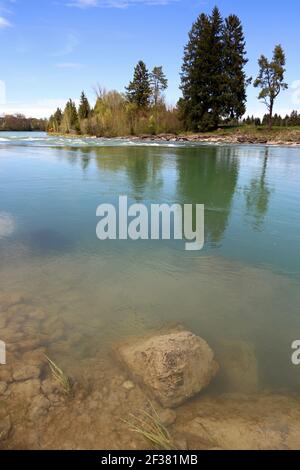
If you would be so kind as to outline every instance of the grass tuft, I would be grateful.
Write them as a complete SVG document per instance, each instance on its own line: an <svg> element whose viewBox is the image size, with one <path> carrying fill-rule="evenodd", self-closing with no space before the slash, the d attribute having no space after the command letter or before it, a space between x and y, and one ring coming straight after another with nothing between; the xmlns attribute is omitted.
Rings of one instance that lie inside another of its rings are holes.
<svg viewBox="0 0 300 470"><path fill-rule="evenodd" d="M175 449L169 432L166 427L162 424L159 416L152 403L150 401L150 405L151 409L150 412L143 410L140 411L139 415L130 414L131 421L123 420L128 426L131 431L136 433L142 436L153 445L155 449L162 450L173 450Z"/></svg>
<svg viewBox="0 0 300 470"><path fill-rule="evenodd" d="M49 365L51 373L55 381L60 385L63 390L63 391L67 396L72 397L74 393L73 386L73 385L70 379L49 357L45 355Z"/></svg>

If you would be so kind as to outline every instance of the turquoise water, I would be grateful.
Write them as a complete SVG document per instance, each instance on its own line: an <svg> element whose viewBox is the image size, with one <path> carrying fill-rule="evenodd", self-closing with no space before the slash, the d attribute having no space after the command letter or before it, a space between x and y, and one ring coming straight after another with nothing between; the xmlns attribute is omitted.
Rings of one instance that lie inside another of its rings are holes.
<svg viewBox="0 0 300 470"><path fill-rule="evenodd" d="M71 347L76 358L91 356L99 346L108 348L118 339L165 325L180 322L209 341L216 352L223 340L251 342L256 348L262 387L300 389L300 369L291 364L291 342L300 337L300 149L282 147L144 143L135 141L53 137L40 133L0 133L0 288L2 292L21 291L45 307L50 315L62 317L72 333L78 332L81 340ZM103 202L117 202L119 195L128 195L129 202L162 203L205 203L205 248L199 252L186 252L181 241L99 241L96 237L96 207Z"/></svg>

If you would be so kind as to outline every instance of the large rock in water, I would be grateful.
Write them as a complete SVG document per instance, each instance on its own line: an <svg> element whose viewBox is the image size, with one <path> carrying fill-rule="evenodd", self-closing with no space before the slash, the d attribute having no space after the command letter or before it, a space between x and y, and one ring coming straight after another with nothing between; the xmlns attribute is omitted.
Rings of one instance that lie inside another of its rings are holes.
<svg viewBox="0 0 300 470"><path fill-rule="evenodd" d="M161 334L139 341L135 344L122 346L118 348L118 352L121 359L126 365L133 376L138 380L143 383L146 387L163 406L168 408L178 406L184 402L189 398L197 394L207 386L218 371L218 365L214 358L214 353L207 343L199 337L188 331L176 331L166 334Z"/></svg>
<svg viewBox="0 0 300 470"><path fill-rule="evenodd" d="M205 397L201 400L192 403L188 412L186 422L177 429L184 435L188 442L188 449L212 449L217 448L225 450L300 450L300 407L298 395L285 395L265 393L248 395L242 394L228 394L216 397Z"/></svg>

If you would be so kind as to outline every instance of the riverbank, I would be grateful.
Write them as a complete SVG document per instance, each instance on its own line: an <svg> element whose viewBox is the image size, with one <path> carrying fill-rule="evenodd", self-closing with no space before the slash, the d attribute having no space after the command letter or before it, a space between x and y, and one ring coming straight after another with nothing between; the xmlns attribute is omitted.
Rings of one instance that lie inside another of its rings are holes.
<svg viewBox="0 0 300 470"><path fill-rule="evenodd" d="M242 127L240 128L223 128L213 132L203 133L184 133L176 134L172 133L132 135L120 136L102 136L80 135L85 138L116 138L125 140L136 141L154 142L199 143L232 144L244 144L284 146L300 146L300 128L275 128L270 130L262 128ZM78 138L78 134L69 134L50 133L50 135L61 136L71 138Z"/></svg>
<svg viewBox="0 0 300 470"><path fill-rule="evenodd" d="M236 128L220 129L214 132L202 133L184 133L176 135L177 134L161 134L153 136L149 135L143 135L134 137L134 139L141 140L164 141L174 142L205 143L245 144L281 145L294 146L300 145L300 129L296 128L289 129L275 128L271 130L260 128L246 128Z"/></svg>

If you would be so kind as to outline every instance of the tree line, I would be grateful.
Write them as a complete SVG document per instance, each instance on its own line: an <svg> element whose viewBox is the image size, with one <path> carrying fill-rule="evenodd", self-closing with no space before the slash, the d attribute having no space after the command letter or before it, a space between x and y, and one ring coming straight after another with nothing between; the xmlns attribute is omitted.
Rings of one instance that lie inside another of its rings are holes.
<svg viewBox="0 0 300 470"><path fill-rule="evenodd" d="M294 109L291 114L284 117L275 113L272 120L274 126L279 127L295 127L300 126L300 113ZM242 124L250 126L269 126L269 114L265 114L262 119L252 116L248 116L242 120Z"/></svg>
<svg viewBox="0 0 300 470"><path fill-rule="evenodd" d="M0 117L0 131L43 131L47 130L48 121L47 119L27 118L21 114L17 114L15 115L5 115L2 117Z"/></svg>
<svg viewBox="0 0 300 470"><path fill-rule="evenodd" d="M164 92L167 88L168 82L162 67L156 65L150 73L144 61L139 61L134 70L133 77L123 93L114 90L108 91L98 86L95 90L97 97L95 106L91 107L85 93L82 92L78 108L73 100L68 101L63 112L59 107L49 120L48 130L53 132L90 134L100 136L112 136L147 133L170 132L176 132L180 130L180 125L176 108L168 107L165 101Z"/></svg>
<svg viewBox="0 0 300 470"><path fill-rule="evenodd" d="M48 122L48 130L52 132L92 134L98 136L112 136L149 133L153 134L184 131L198 132L215 130L221 125L243 123L242 118L246 111L247 87L251 85L259 89L258 99L267 106L267 114L262 121L256 119L256 125L266 125L271 129L274 122L279 123L279 116L274 114L275 102L280 93L288 88L284 78L286 60L282 45L276 45L271 60L262 54L258 61L259 69L256 80L246 76L245 67L248 62L245 37L241 20L233 14L224 19L216 6L210 15L201 13L192 26L184 53L181 75L181 86L182 96L175 107L167 107L164 94L169 84L162 66L155 66L150 73L144 61L139 61L134 70L133 77L123 93L97 88L97 98L95 106L91 106L84 92L82 92L78 109L74 101L69 100L64 110L58 109ZM294 115L288 118L282 118L280 125L290 125L291 120L299 122Z"/></svg>

